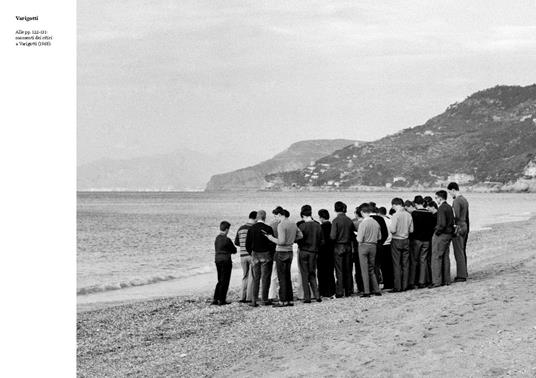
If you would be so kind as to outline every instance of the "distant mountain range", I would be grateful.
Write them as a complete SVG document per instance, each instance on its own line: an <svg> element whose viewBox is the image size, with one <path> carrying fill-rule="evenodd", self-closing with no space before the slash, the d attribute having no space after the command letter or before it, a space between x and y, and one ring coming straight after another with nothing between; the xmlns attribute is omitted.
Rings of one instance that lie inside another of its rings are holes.
<svg viewBox="0 0 536 378"><path fill-rule="evenodd" d="M364 142L345 139L306 140L292 144L289 148L270 159L248 167L225 173L221 172L242 166L247 157L232 151L210 155L184 149L173 153L129 159L105 159L78 166L78 190L201 190L214 191L229 190L322 190L361 189L367 187L395 188L436 187L444 185L451 180L474 189L493 190L536 191L536 84L528 86L498 86L475 93L460 103L451 104L442 114L432 118L422 125L406 129L372 142Z"/></svg>
<svg viewBox="0 0 536 378"><path fill-rule="evenodd" d="M351 145L359 145L364 142L345 139L322 139L320 140L306 140L295 143L285 150L272 158L255 165L230 172L212 176L206 187L206 191L218 191L225 190L229 191L238 190L255 190L265 188L268 183L265 179L266 175L274 173L301 169L312 163L318 159L327 155L343 147Z"/></svg>
<svg viewBox="0 0 536 378"><path fill-rule="evenodd" d="M489 187L493 190L536 190L536 85L524 86L498 86L475 93L462 102L450 105L444 113L432 118L422 125L406 129L372 142L347 146L319 159L306 167L290 171L268 175L264 178L273 189L291 188L313 189L351 189L363 186L390 187L431 187L443 185L451 179L467 186Z"/></svg>
<svg viewBox="0 0 536 378"><path fill-rule="evenodd" d="M244 166L245 161L255 161L253 155L248 156L239 151L232 150L219 152L212 154L206 154L186 149L182 149L171 153L125 159L102 159L89 163L83 164L78 167L77 187L79 191L94 190L125 190L140 191L149 190L153 191L164 190L202 190L206 188L214 190L234 190L263 189L265 184L264 176L270 173L299 169L323 156L328 155L337 149L353 143L353 140L338 139L334 140L312 140L295 143L286 150L270 159L248 168L223 174L216 174Z"/></svg>
<svg viewBox="0 0 536 378"><path fill-rule="evenodd" d="M230 167L238 167L242 164L244 156L230 151L210 155L185 149L181 149L172 153L126 159L103 159L78 166L77 186L78 190L160 190L203 190L208 180L213 174L224 171Z"/></svg>

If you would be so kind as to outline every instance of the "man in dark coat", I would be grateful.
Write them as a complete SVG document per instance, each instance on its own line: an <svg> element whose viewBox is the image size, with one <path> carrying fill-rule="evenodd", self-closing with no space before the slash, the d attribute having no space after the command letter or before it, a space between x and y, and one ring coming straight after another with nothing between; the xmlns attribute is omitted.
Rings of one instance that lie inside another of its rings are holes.
<svg viewBox="0 0 536 378"><path fill-rule="evenodd" d="M432 275L432 285L429 287L437 287L450 284L450 267L449 248L454 232L454 214L451 206L446 202L447 196L447 191L441 190L436 193L436 200L439 205L437 215L437 223L432 240L432 257L431 261Z"/></svg>
<svg viewBox="0 0 536 378"><path fill-rule="evenodd" d="M469 230L469 204L466 198L460 194L458 183L450 182L447 188L453 199L453 208L456 226L455 235L453 238L453 245L454 255L456 262L456 275L455 282L462 282L466 281L468 275L467 266L467 261L466 248Z"/></svg>
<svg viewBox="0 0 536 378"><path fill-rule="evenodd" d="M325 209L318 210L319 219L321 224L324 242L320 247L317 262L318 282L320 295L324 297L331 297L335 295L334 261L334 244L330 237L332 223L329 220L330 216L329 211Z"/></svg>

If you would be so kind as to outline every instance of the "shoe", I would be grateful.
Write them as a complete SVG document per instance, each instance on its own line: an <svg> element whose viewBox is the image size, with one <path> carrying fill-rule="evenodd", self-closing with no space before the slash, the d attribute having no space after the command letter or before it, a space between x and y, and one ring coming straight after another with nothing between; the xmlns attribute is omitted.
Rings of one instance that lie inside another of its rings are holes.
<svg viewBox="0 0 536 378"><path fill-rule="evenodd" d="M293 302L288 302L283 306L294 306Z"/></svg>
<svg viewBox="0 0 536 378"><path fill-rule="evenodd" d="M257 307L260 306L256 303L255 303L252 302L248 304L249 306L253 307Z"/></svg>
<svg viewBox="0 0 536 378"><path fill-rule="evenodd" d="M248 301L243 299L238 301L240 302L238 303L248 303Z"/></svg>
<svg viewBox="0 0 536 378"><path fill-rule="evenodd" d="M417 287L415 285L412 285L408 286L406 290L413 290Z"/></svg>
<svg viewBox="0 0 536 378"><path fill-rule="evenodd" d="M316 298L316 302L322 302L322 300L319 296L319 298Z"/></svg>
<svg viewBox="0 0 536 378"><path fill-rule="evenodd" d="M417 285L418 289L422 289L428 286L425 284L419 284Z"/></svg>
<svg viewBox="0 0 536 378"><path fill-rule="evenodd" d="M282 303L278 302L276 303L275 303L271 306L274 307L284 307L286 306Z"/></svg>
<svg viewBox="0 0 536 378"><path fill-rule="evenodd" d="M441 286L440 284L433 284L427 287L430 289L437 288Z"/></svg>
<svg viewBox="0 0 536 378"><path fill-rule="evenodd" d="M402 292L402 290L394 288L390 291L394 293Z"/></svg>
<svg viewBox="0 0 536 378"><path fill-rule="evenodd" d="M371 295L368 293L364 293L360 295L360 297L365 298L369 298Z"/></svg>
<svg viewBox="0 0 536 378"><path fill-rule="evenodd" d="M372 294L375 296L382 296L382 293L380 292L376 292Z"/></svg>
<svg viewBox="0 0 536 378"><path fill-rule="evenodd" d="M270 306L274 304L274 302L270 300L269 301L263 302L260 304L263 306Z"/></svg>
<svg viewBox="0 0 536 378"><path fill-rule="evenodd" d="M215 300L211 302L211 305L219 305L219 302L216 300Z"/></svg>
<svg viewBox="0 0 536 378"><path fill-rule="evenodd" d="M220 301L219 304L220 306L227 305L231 304L233 302L224 301Z"/></svg>
<svg viewBox="0 0 536 378"><path fill-rule="evenodd" d="M303 303L311 303L311 300L304 300Z"/></svg>
<svg viewBox="0 0 536 378"><path fill-rule="evenodd" d="M466 282L467 279L462 277L456 277L454 280L454 282Z"/></svg>
<svg viewBox="0 0 536 378"><path fill-rule="evenodd" d="M344 296L342 295L335 295L335 298L341 298Z"/></svg>

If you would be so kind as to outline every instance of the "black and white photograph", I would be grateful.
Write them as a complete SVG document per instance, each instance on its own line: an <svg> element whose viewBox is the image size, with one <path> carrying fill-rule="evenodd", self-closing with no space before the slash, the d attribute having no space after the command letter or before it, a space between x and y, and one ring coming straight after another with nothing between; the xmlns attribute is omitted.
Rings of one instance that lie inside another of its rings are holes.
<svg viewBox="0 0 536 378"><path fill-rule="evenodd" d="M46 115L47 125L70 129L77 134L66 142L75 177L70 182L72 248L59 248L71 257L72 322L64 322L75 341L70 357L79 377L536 377L536 1L447 1L342 1L76 0L72 56L73 102L64 105L76 114L70 124ZM47 21L46 15L24 11L8 15L18 24L9 36L19 59L30 53L45 58L65 42L66 35ZM39 184L54 188L52 176Z"/></svg>

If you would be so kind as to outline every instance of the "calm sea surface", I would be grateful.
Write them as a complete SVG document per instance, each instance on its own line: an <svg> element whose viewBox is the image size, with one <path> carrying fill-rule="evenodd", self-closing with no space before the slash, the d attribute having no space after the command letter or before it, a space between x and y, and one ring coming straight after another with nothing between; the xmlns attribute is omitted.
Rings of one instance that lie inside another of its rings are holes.
<svg viewBox="0 0 536 378"><path fill-rule="evenodd" d="M176 192L172 193L78 193L77 216L77 289L78 295L144 285L213 271L213 241L218 232L219 221L226 219L232 224L230 235L233 240L237 228L245 222L250 210L265 209L269 213L279 204L291 212L291 218L297 221L300 207L304 204L311 204L315 213L321 208L327 208L333 216L333 203L338 200L345 202L351 210L362 202L373 201L388 208L390 201L395 195L410 200L417 194L434 195L429 193L358 192L354 193L314 192L279 192L229 193ZM536 194L497 194L469 193L465 197L470 201L471 229L483 228L488 224L525 219L536 213Z"/></svg>

